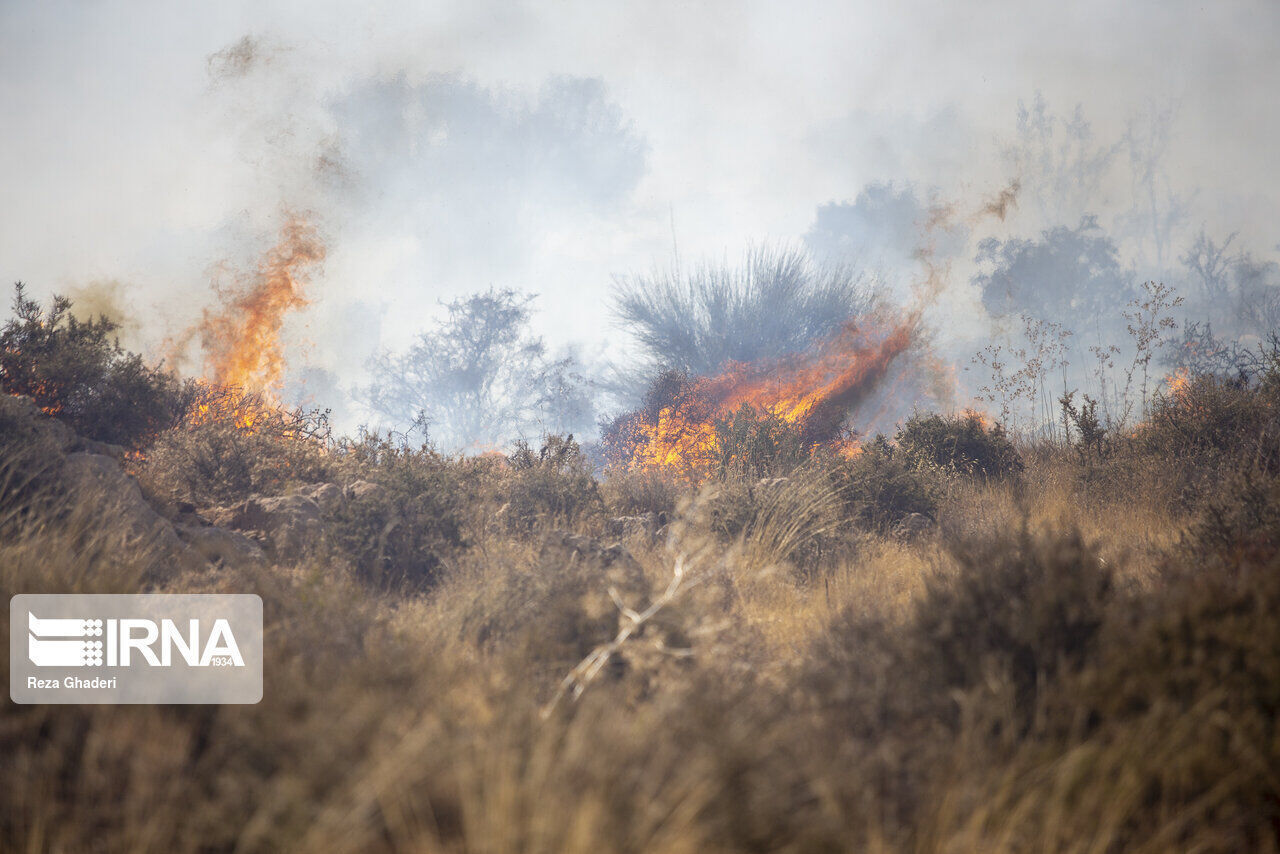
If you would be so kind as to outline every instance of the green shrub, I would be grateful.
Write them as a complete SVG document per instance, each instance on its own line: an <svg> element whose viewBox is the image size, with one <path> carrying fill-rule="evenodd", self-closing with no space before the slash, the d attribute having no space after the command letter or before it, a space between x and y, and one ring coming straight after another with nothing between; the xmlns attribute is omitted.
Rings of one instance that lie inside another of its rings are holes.
<svg viewBox="0 0 1280 854"><path fill-rule="evenodd" d="M352 566L360 580L379 588L427 586L435 582L445 561L465 545L464 526L466 514L475 501L475 487L467 482L465 465L441 455L429 447L410 448L383 437L366 435L341 447L338 468L345 478L372 485L356 490L327 514L326 535L328 547Z"/></svg>
<svg viewBox="0 0 1280 854"><path fill-rule="evenodd" d="M1217 556L1249 556L1256 560L1280 554L1280 479L1248 468L1225 473L1219 482L1198 501L1199 507L1185 533L1183 545L1192 558L1202 560Z"/></svg>
<svg viewBox="0 0 1280 854"><path fill-rule="evenodd" d="M142 447L181 418L191 400L193 389L167 372L147 366L139 355L124 351L112 336L118 326L104 317L83 321L70 314L71 301L56 295L47 311L26 296L22 284L15 286L14 317L0 327L0 391L31 397L45 413L63 420L82 437L132 448Z"/></svg>
<svg viewBox="0 0 1280 854"><path fill-rule="evenodd" d="M1053 701L1050 719L1027 739L1008 763L998 768L988 791L976 789L973 796L987 839L1025 838L1029 844L1011 850L1129 850L1273 851L1280 840L1280 784L1272 770L1280 759L1280 680L1280 566L1273 555L1260 561L1238 553L1226 558L1202 557L1171 567L1161 587L1104 624L1091 667L1047 687ZM990 850L981 838L969 841L969 850Z"/></svg>
<svg viewBox="0 0 1280 854"><path fill-rule="evenodd" d="M991 695L991 717L1015 727L1014 736L1027 731L1040 708L1043 690L1066 673L1081 671L1094 655L1115 587L1111 570L1076 531L1035 534L1025 529L1013 533L999 532L979 538L949 543L949 551L959 567L957 574L934 576L915 612L909 632L917 671L942 698L958 691Z"/></svg>
<svg viewBox="0 0 1280 854"><path fill-rule="evenodd" d="M495 485L506 508L504 515L510 529L517 532L526 532L547 524L572 525L584 518L602 513L604 506L589 466L573 436L547 436L537 452L524 442L517 442L514 450L508 457L508 470L502 473Z"/></svg>
<svg viewBox="0 0 1280 854"><path fill-rule="evenodd" d="M938 467L970 476L1003 477L1023 471L1023 460L999 423L987 426L979 413L969 412L953 416L915 414L911 417L896 434L895 441L906 458L919 464Z"/></svg>

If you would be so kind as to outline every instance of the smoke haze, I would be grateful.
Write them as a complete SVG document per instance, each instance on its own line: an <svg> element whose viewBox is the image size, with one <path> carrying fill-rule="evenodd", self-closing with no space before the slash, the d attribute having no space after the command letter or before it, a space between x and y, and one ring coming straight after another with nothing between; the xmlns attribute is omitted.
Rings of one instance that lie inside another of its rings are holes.
<svg viewBox="0 0 1280 854"><path fill-rule="evenodd" d="M179 9L170 3L10 3L0 7L0 113L10 120L0 142L0 278L29 282L35 295L101 293L145 320L126 332L155 355L218 300L210 285L226 270L252 270L290 215L305 214L325 245L325 265L307 285L308 306L284 319L291 389L335 410L346 426L368 418L351 396L376 352L405 347L451 300L492 287L540 294L534 330L554 349L580 343L593 358L616 357L628 344L609 319L611 282L670 261L737 258L746 246L775 240L861 266L901 299L934 266L945 262L946 286L925 317L958 360L1001 326L982 285L997 274L977 260L982 243L1025 264L1060 257L1046 236L1092 217L1116 251L1117 277L1192 282L1180 260L1202 228L1219 240L1236 231L1266 289L1268 264L1280 258L1274 140L1280 138L1279 5L1267 3L948 4L918 0L903 4L455 3L408 11L403 4L228 3ZM976 210L1001 200L1005 216L939 224L936 209ZM999 196L1016 179L1016 200Z"/></svg>

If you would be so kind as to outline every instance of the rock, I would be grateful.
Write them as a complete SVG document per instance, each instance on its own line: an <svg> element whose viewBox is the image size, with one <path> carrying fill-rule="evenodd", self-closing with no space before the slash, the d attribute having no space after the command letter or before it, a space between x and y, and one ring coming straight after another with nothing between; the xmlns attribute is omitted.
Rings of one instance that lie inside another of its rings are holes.
<svg viewBox="0 0 1280 854"><path fill-rule="evenodd" d="M73 448L78 440L76 435L68 425L43 413L32 398L22 395L0 394L0 416L4 416L6 421L12 421L24 430L29 429L30 434L51 442L59 451L66 452Z"/></svg>
<svg viewBox="0 0 1280 854"><path fill-rule="evenodd" d="M141 547L156 547L172 556L185 550L171 524L157 513L145 500L136 481L122 470L116 460L103 455L74 452L66 457L62 472L64 483L72 494L101 494L103 498L101 509L110 516L124 519L128 538Z"/></svg>
<svg viewBox="0 0 1280 854"><path fill-rule="evenodd" d="M321 506L314 498L301 494L269 497L254 495L233 506L209 510L206 515L214 524L240 531L258 532L267 548L275 557L300 554L318 538L322 530L321 520L322 512Z"/></svg>
<svg viewBox="0 0 1280 854"><path fill-rule="evenodd" d="M174 524L147 501L136 479L124 471L120 464L126 453L123 447L79 437L65 424L42 413L31 398L0 394L0 418L50 444L46 445L50 476L58 478L68 497L98 520L102 530L115 537L119 531L123 541L111 544L113 548L135 550L149 555L154 573L204 569L211 563L225 566L263 559L262 551L244 535L209 526L190 504L180 503L169 509L178 522Z"/></svg>
<svg viewBox="0 0 1280 854"><path fill-rule="evenodd" d="M639 535L655 536L664 524L661 514L651 511L640 515L617 517L607 520L605 524L605 529L608 536L624 539Z"/></svg>
<svg viewBox="0 0 1280 854"><path fill-rule="evenodd" d="M296 490L295 494L309 498L316 502L322 511L327 513L335 509L342 502L345 497L343 490L335 483L319 483L305 486Z"/></svg>
<svg viewBox="0 0 1280 854"><path fill-rule="evenodd" d="M897 524L892 531L892 536L896 539L907 541L912 541L932 530L935 524L928 516L918 513L911 513Z"/></svg>
<svg viewBox="0 0 1280 854"><path fill-rule="evenodd" d="M385 492L384 487L368 481L359 480L350 484L345 491L347 497L353 499L363 499L367 497L375 497Z"/></svg>
<svg viewBox="0 0 1280 854"><path fill-rule="evenodd" d="M175 530L182 541L187 544L192 554L198 557L205 562L225 567L236 567L254 564L264 560L265 556L261 548L244 534L213 526L196 524L180 524L175 526Z"/></svg>

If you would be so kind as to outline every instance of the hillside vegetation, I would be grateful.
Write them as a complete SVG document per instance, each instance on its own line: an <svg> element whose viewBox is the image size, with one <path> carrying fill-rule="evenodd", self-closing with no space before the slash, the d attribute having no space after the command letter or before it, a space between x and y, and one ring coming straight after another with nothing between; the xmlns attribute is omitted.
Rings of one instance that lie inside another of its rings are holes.
<svg viewBox="0 0 1280 854"><path fill-rule="evenodd" d="M1252 377L1192 376L1135 428L1110 434L1076 409L1065 441L1022 442L976 415L921 414L853 454L815 448L763 413L741 410L725 425L713 478L695 485L652 468L594 468L571 436L552 436L504 455L454 457L373 434L334 440L319 413L285 412L230 390L178 382L107 343L110 329L44 317L30 304L0 342L0 579L6 592L256 592L265 600L265 697L254 706L18 706L6 700L0 723L0 851L592 852L882 851L931 852L1278 851L1280 837L1280 364L1266 358Z"/></svg>

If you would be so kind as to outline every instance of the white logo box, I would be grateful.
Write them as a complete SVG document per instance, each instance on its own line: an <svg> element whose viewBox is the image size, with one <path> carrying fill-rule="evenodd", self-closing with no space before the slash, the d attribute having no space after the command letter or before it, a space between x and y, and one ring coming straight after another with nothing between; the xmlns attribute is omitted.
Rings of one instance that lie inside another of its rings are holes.
<svg viewBox="0 0 1280 854"><path fill-rule="evenodd" d="M260 702L263 689L263 650L262 600L255 594L22 594L12 597L10 605L10 695L15 703L206 704L243 704Z"/></svg>

